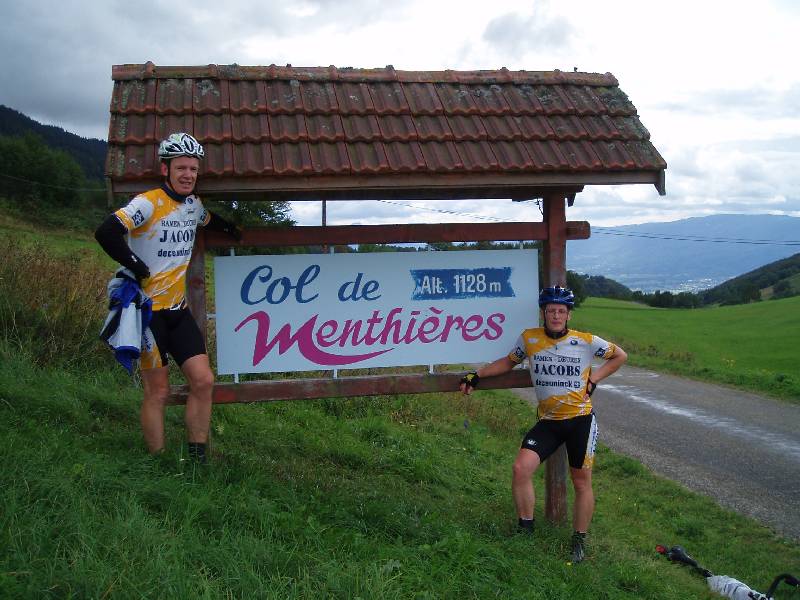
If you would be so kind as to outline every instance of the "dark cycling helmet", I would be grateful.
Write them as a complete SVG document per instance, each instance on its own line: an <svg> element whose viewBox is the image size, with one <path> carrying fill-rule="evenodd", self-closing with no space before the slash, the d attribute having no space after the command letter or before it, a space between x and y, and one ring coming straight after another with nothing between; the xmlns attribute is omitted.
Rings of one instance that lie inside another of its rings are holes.
<svg viewBox="0 0 800 600"><path fill-rule="evenodd" d="M575 299L573 293L570 289L559 286L555 286L542 289L539 296L539 306L543 307L548 304L561 304L571 308L574 306Z"/></svg>
<svg viewBox="0 0 800 600"><path fill-rule="evenodd" d="M162 160L168 160L176 157L183 156L193 157L199 159L204 158L204 151L202 146L194 137L187 133L174 133L160 143L158 151L159 158Z"/></svg>

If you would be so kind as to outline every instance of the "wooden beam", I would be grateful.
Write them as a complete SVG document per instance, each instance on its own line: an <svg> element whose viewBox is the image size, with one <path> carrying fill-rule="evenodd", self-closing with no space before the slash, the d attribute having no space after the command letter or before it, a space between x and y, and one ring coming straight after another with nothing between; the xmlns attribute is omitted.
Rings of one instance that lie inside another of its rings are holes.
<svg viewBox="0 0 800 600"><path fill-rule="evenodd" d="M444 392L458 392L460 379L464 373L441 373L431 374L380 375L336 378L292 379L273 380L239 383L218 383L214 386L213 399L215 404L266 402L348 397ZM527 369L516 369L506 374L481 380L481 389L531 388L531 378ZM172 386L168 405L185 404L189 386Z"/></svg>
<svg viewBox="0 0 800 600"><path fill-rule="evenodd" d="M639 170L641 171L512 173L508 172L451 174L443 173L364 175L337 175L242 177L202 175L198 183L198 190L201 195L228 197L241 194L244 201L248 194L259 200L323 200L426 199L434 200L461 199L536 199L560 191L565 196L582 191L585 185L609 185L642 184L658 185L664 174L664 170ZM152 177L131 179L112 178L114 193L138 193L159 185L161 180L155 171Z"/></svg>
<svg viewBox="0 0 800 600"><path fill-rule="evenodd" d="M240 243L220 232L207 231L204 236L208 247L265 246L300 246L309 245L367 243L447 242L470 241L522 241L547 239L550 233L545 223L537 222L511 222L507 223L477 223L411 224L322 226L266 227L245 229ZM590 235L589 223L582 221L566 222L566 239L588 239Z"/></svg>

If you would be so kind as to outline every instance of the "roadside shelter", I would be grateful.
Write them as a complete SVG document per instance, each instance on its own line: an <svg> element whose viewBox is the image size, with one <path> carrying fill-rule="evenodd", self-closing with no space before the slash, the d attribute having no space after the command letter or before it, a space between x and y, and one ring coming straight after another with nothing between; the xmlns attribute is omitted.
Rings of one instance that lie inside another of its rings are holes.
<svg viewBox="0 0 800 600"><path fill-rule="evenodd" d="M566 240L589 238L589 223L566 221L566 209L586 185L651 184L664 195L666 163L654 147L632 104L613 75L577 72L481 71L399 71L390 66L378 69L318 67L214 65L160 67L151 63L114 66L107 168L109 194L134 194L159 184L158 142L174 131L191 132L206 148L198 192L205 196L291 200L484 199L488 202L505 202L513 219L513 200L543 199L543 222L411 224L296 227L285 229L258 228L244 231L243 246L503 240L541 240L543 244L543 286L566 283ZM458 375L433 373L218 384L214 402L237 402L457 390ZM208 232L199 236L189 277L189 302L204 331L206 319L203 255L206 247L232 245L223 236ZM564 457L548 463L548 515L560 521L565 514ZM530 387L528 372L515 371L487 382L484 387ZM182 391L175 391L175 402L181 401Z"/></svg>

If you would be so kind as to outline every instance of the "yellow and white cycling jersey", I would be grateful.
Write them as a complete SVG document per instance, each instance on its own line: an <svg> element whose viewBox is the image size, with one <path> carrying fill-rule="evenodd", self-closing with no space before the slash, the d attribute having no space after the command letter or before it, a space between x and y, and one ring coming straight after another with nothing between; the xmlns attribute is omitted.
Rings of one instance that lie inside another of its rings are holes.
<svg viewBox="0 0 800 600"><path fill-rule="evenodd" d="M153 300L153 310L169 309L181 305L184 300L186 291L186 273L191 256L197 226L207 224L211 216L197 196L189 195L182 201L176 199L163 188L157 188L141 194L132 199L129 204L114 213L128 231L127 242L132 251L148 266L151 276L142 282L143 291Z"/></svg>
<svg viewBox="0 0 800 600"><path fill-rule="evenodd" d="M593 334L570 330L562 337L557 339L549 338L542 327L525 330L519 337L513 350L509 353L508 358L518 364L529 358L531 376L538 400L538 414L540 419L561 420L590 414L592 410L591 399L585 392L593 358L610 359L616 354L617 346Z"/></svg>

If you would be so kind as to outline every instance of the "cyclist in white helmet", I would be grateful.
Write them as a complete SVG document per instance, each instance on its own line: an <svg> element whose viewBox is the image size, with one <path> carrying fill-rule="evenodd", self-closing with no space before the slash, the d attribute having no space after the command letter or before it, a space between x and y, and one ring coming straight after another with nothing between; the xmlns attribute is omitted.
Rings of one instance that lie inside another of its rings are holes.
<svg viewBox="0 0 800 600"><path fill-rule="evenodd" d="M470 394L482 378L494 376L507 372L527 359L538 402L538 421L524 437L513 467L512 491L518 515L518 529L524 533L533 533L535 498L532 477L538 467L562 445L566 446L575 496L573 509L572 562L582 562L586 552L586 536L594 508L591 476L598 430L591 399L598 383L619 369L627 359L626 353L618 346L592 334L571 330L567 327L575 301L572 291L559 285L542 289L538 300L543 326L524 330L509 354L464 376L459 387L464 394ZM592 359L601 359L604 363L595 369L592 365Z"/></svg>
<svg viewBox="0 0 800 600"><path fill-rule="evenodd" d="M203 337L186 304L186 273L191 257L197 225L224 232L239 240L242 235L237 227L205 209L195 190L203 147L189 133L174 133L161 142L158 151L163 179L161 186L138 195L125 206L107 217L95 232L95 237L107 254L134 274L144 293L153 301L153 315L150 324L151 338L145 338L140 359L140 367L144 390L141 412L141 423L146 444L150 453L155 454L164 450L164 410L169 393L168 366L170 358L179 366L187 380L190 390L186 403L185 420L189 457L199 462L205 463L210 423L214 377L210 367Z"/></svg>

